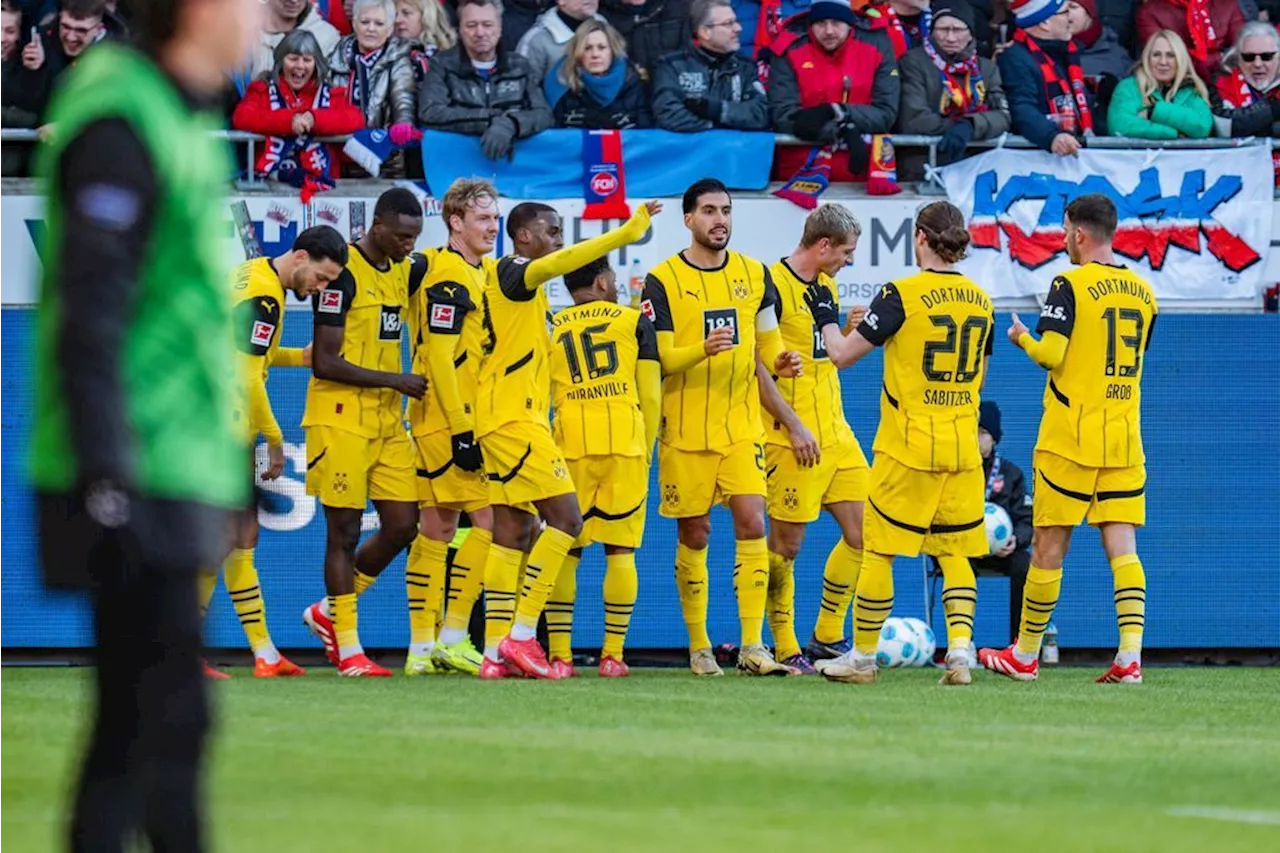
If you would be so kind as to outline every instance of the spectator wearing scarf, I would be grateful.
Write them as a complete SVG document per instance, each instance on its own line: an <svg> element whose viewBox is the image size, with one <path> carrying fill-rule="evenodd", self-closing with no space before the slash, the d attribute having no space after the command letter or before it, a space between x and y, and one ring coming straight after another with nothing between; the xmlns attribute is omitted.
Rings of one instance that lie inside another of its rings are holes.
<svg viewBox="0 0 1280 853"><path fill-rule="evenodd" d="M1236 41L1245 21L1238 0L1148 0L1138 8L1135 20L1138 44L1145 45L1156 32L1167 29L1178 34L1187 46L1197 73L1203 80L1211 80L1220 69L1222 54Z"/></svg>
<svg viewBox="0 0 1280 853"><path fill-rule="evenodd" d="M973 30L975 18L966 0L935 0L932 8L933 26L926 43L907 52L898 63L902 89L902 106L897 130L902 133L943 136L938 148L938 163L943 164L960 159L970 141L996 138L1010 129L1010 117L1000 74L994 61L977 55ZM899 180L920 180L923 176L924 152L898 148Z"/></svg>
<svg viewBox="0 0 1280 853"><path fill-rule="evenodd" d="M275 48L274 66L268 74L250 84L244 97L235 108L231 121L233 129L262 134L267 137L255 164L255 173L288 182L302 189L309 178L322 186L337 175L335 147L316 142L317 137L346 135L364 126L364 119L359 109L350 103L345 88L328 84L329 69L318 40L307 30L297 29L285 36Z"/></svg>
<svg viewBox="0 0 1280 853"><path fill-rule="evenodd" d="M628 129L653 127L653 118L644 84L636 69L628 62L622 37L610 24L590 18L582 24L566 46L564 57L553 66L544 83L544 89L558 127L593 129Z"/></svg>
<svg viewBox="0 0 1280 853"><path fill-rule="evenodd" d="M871 22L873 28L884 32L892 43L895 59L901 59L908 50L922 45L928 37L933 17L930 0L887 0L887 2L874 2L863 7L861 14Z"/></svg>
<svg viewBox="0 0 1280 853"><path fill-rule="evenodd" d="M1068 0L1067 5L1071 26L1071 34L1080 52L1080 64L1087 78L1096 82L1093 91L1098 92L1103 78L1110 77L1116 82L1130 75L1135 60L1121 44L1115 31L1104 25L1097 8L1097 0Z"/></svg>
<svg viewBox="0 0 1280 853"><path fill-rule="evenodd" d="M1064 0L1014 0L1011 7L1018 25L1011 44L999 54L997 62L1008 101L1013 130L1037 146L1061 156L1076 155L1082 145L1081 139L1094 133L1092 97L1086 88L1078 51L1069 36L1069 17Z"/></svg>
<svg viewBox="0 0 1280 853"><path fill-rule="evenodd" d="M1212 94L1216 134L1225 137L1280 137L1280 33L1271 23L1251 22L1242 28L1233 49L1228 53L1226 70L1216 78ZM1276 184L1280 188L1280 150L1272 150Z"/></svg>
<svg viewBox="0 0 1280 853"><path fill-rule="evenodd" d="M1206 85L1195 73L1187 47L1176 33L1166 30L1158 33L1148 42L1133 76L1126 78L1117 86L1108 109L1108 126L1113 135L1145 139L1207 138L1211 134L1214 124Z"/></svg>
<svg viewBox="0 0 1280 853"><path fill-rule="evenodd" d="M414 50L422 50L420 45L392 36L395 14L393 0L356 0L352 13L354 33L341 38L329 59L331 85L346 87L351 102L362 110L367 128L387 128L392 142L397 146L407 144L413 136L417 89L411 55ZM383 176L401 176L404 159L398 153L384 163Z"/></svg>

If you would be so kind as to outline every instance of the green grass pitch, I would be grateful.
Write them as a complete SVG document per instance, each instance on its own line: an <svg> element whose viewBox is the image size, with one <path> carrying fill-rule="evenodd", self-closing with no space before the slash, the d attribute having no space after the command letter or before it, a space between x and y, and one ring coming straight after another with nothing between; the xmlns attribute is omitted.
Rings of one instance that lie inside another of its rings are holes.
<svg viewBox="0 0 1280 853"><path fill-rule="evenodd" d="M295 681L257 682L242 668L228 681L212 685L219 711L210 778L212 840L217 851L445 851L449 853L567 851L768 851L772 853L905 851L1193 851L1197 853L1280 850L1280 676L1275 669L1147 669L1147 683L1139 687L1093 685L1093 669L1050 669L1036 685L1015 684L978 672L970 688L938 687L935 671L891 671L872 687L828 684L819 679L696 679L678 670L639 671L627 681L481 682L460 677L347 681L321 669ZM89 671L6 669L2 679L2 829L5 848L15 851L58 850L63 804L81 737Z"/></svg>

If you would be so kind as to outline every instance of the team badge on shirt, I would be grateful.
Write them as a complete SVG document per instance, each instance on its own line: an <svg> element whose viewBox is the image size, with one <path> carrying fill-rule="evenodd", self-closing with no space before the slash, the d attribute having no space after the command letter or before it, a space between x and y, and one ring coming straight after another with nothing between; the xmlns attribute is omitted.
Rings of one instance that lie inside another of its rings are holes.
<svg viewBox="0 0 1280 853"><path fill-rule="evenodd" d="M749 290L747 284L744 280L734 280L732 288L734 298L738 300L745 300L749 295Z"/></svg>

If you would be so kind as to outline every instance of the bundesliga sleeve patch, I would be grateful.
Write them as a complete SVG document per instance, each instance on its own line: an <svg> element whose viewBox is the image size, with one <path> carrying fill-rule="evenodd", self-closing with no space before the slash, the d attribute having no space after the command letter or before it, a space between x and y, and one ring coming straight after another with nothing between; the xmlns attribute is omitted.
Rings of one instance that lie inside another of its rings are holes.
<svg viewBox="0 0 1280 853"><path fill-rule="evenodd" d="M438 304L432 306L431 314L429 322L429 327L437 329L452 329L454 323L456 307L452 305L444 305Z"/></svg>
<svg viewBox="0 0 1280 853"><path fill-rule="evenodd" d="M646 299L641 301L640 307L641 312L652 322L656 322L656 313L651 300Z"/></svg>
<svg viewBox="0 0 1280 853"><path fill-rule="evenodd" d="M320 291L319 296L318 311L322 313L340 314L342 310L343 295L341 290L331 290L327 289Z"/></svg>
<svg viewBox="0 0 1280 853"><path fill-rule="evenodd" d="M275 331L275 326L271 324L260 321L254 321L252 328L250 342L252 346L261 347L265 347L269 346L273 335Z"/></svg>

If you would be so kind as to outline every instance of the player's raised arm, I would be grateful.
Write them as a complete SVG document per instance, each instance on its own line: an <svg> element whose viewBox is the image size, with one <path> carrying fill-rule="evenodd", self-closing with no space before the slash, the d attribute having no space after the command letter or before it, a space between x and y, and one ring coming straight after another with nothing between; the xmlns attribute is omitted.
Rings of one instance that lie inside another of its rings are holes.
<svg viewBox="0 0 1280 853"><path fill-rule="evenodd" d="M348 270L344 270L341 276L313 296L314 339L313 344L313 374L317 379L328 380L356 387L375 388L388 388L415 398L421 398L426 392L426 379L416 374L372 370L354 365L344 359L341 352L347 313L355 296L356 286L354 278Z"/></svg>
<svg viewBox="0 0 1280 853"><path fill-rule="evenodd" d="M905 313L900 294L891 282L882 287L857 326L846 334L838 327L838 302L828 286L816 284L810 285L805 294L805 300L822 332L829 359L838 367L849 367L886 341L903 325ZM863 310L856 307L851 313L854 319Z"/></svg>
<svg viewBox="0 0 1280 853"><path fill-rule="evenodd" d="M641 305L642 313L653 325L656 331L657 343L662 372L666 374L683 373L708 358L733 347L734 331L731 327L720 327L711 332L699 343L680 346L675 343L674 327L664 283L651 273L646 278Z"/></svg>
<svg viewBox="0 0 1280 853"><path fill-rule="evenodd" d="M639 319L636 329L638 348L636 371L637 393L645 427L646 457L651 457L661 420L662 372L657 340L657 333L651 320L643 314Z"/></svg>
<svg viewBox="0 0 1280 853"><path fill-rule="evenodd" d="M1054 281L1041 312L1037 330L1041 337L1037 340L1014 312L1008 334L1011 341L1024 350L1031 359L1047 370L1054 370L1064 360L1075 318L1075 300L1071 282L1060 275Z"/></svg>
<svg viewBox="0 0 1280 853"><path fill-rule="evenodd" d="M771 366L771 374L791 378L802 375L802 358L797 352L784 350L784 344L779 325L779 296L767 266L764 271L765 290L755 319L757 354L764 364Z"/></svg>
<svg viewBox="0 0 1280 853"><path fill-rule="evenodd" d="M637 208L629 220L619 228L601 235L561 249L529 263L524 272L524 285L529 291L533 291L552 279L559 277L615 250L640 240L650 227L651 217L662 211L662 204L657 201L650 201Z"/></svg>
<svg viewBox="0 0 1280 853"><path fill-rule="evenodd" d="M811 467L819 462L821 457L820 447L813 434L784 399L775 382L771 373L758 355L756 365L756 374L762 408L787 430L797 462L803 467Z"/></svg>

